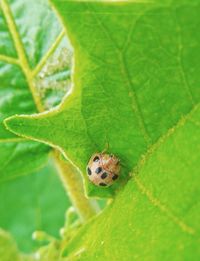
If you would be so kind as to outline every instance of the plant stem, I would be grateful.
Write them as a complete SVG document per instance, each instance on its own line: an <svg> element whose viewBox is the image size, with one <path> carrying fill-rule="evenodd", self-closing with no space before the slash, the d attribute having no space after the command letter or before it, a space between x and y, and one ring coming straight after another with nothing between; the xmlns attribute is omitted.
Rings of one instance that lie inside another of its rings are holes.
<svg viewBox="0 0 200 261"><path fill-rule="evenodd" d="M57 151L54 151L53 155L54 155L53 159L54 157L55 164L58 170L59 175L70 198L73 206L74 206L82 222L83 222L90 218L99 212L99 206L98 206L96 201L86 198L84 191L83 182L81 176L72 164L61 158L61 154Z"/></svg>

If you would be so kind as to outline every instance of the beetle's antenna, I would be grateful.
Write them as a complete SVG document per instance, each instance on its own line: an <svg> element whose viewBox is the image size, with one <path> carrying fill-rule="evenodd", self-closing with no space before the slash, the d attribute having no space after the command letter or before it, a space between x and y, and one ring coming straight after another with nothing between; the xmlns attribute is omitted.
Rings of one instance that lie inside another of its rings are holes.
<svg viewBox="0 0 200 261"><path fill-rule="evenodd" d="M106 133L106 144L104 150L101 152L103 153L107 152L109 149L110 146L107 135Z"/></svg>

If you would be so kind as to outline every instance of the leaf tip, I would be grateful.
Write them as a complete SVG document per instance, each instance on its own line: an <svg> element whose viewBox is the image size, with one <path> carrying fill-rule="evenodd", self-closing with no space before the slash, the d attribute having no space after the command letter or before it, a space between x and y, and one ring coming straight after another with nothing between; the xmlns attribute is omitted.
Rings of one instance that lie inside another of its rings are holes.
<svg viewBox="0 0 200 261"><path fill-rule="evenodd" d="M5 119L4 119L3 123L6 129L11 132L17 135L18 135L22 136L19 130L20 130L20 128L23 124L22 122L23 116L18 115L14 115L9 117Z"/></svg>

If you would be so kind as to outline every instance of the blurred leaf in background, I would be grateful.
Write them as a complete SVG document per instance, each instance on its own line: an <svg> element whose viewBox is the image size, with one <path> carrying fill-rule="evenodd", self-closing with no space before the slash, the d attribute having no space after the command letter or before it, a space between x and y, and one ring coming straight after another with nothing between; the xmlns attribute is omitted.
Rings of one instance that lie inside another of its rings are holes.
<svg viewBox="0 0 200 261"><path fill-rule="evenodd" d="M63 224L64 220L64 213L66 209L70 204L59 180L53 163L48 160L51 149L47 146L34 141L29 141L19 137L6 130L2 123L5 118L11 115L18 114L29 114L44 110L51 108L59 103L70 88L70 70L72 54L72 50L61 26L55 14L49 6L47 1L2 0L0 7L0 226L11 232L22 250L29 251L33 249L34 243L31 238L31 235L35 229L42 229L51 234L57 236L60 228Z"/></svg>
<svg viewBox="0 0 200 261"><path fill-rule="evenodd" d="M47 165L39 170L34 172L29 175L26 175L22 177L18 177L8 181L0 183L0 224L3 229L10 231L17 241L20 248L25 251L30 251L34 249L39 245L30 239L32 239L32 233L36 230L43 230L55 237L59 237L59 231L64 223L65 214L64 214L70 203L66 196L64 189L61 184L54 166L50 160Z"/></svg>

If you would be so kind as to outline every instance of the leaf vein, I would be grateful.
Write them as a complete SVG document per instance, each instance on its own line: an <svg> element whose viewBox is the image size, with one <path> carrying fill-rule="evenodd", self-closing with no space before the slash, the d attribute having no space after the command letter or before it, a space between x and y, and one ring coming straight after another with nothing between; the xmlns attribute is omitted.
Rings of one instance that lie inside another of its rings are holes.
<svg viewBox="0 0 200 261"><path fill-rule="evenodd" d="M125 86L127 86L129 95L131 98L133 114L134 112L136 116L137 116L140 129L143 135L144 139L147 144L147 145L151 144L151 138L148 132L142 112L141 108L140 107L136 93L135 89L134 91L134 86L131 80L128 69L125 62L123 54L121 52L120 57L122 67L121 68L124 75L126 76L127 82Z"/></svg>
<svg viewBox="0 0 200 261"><path fill-rule="evenodd" d="M199 108L200 104L200 103L198 103L191 109L189 113L179 119L177 123L172 126L172 127L168 129L166 133L161 136L156 142L152 144L146 152L145 155L142 155L141 158L136 166L133 170L134 176L139 174L140 171L146 162L155 150L156 150L164 143L166 139L172 135L179 127L184 125L187 120L193 121L191 119L191 115Z"/></svg>
<svg viewBox="0 0 200 261"><path fill-rule="evenodd" d="M181 26L179 25L177 16L176 12L174 12L175 16L175 19L178 30L178 34L179 47L178 45L179 51L179 56L178 54L179 60L180 71L184 85L183 83L183 87L184 86L188 96L188 98L193 106L195 103L195 101L192 93L191 88L186 75L183 63L182 56L183 45L182 34Z"/></svg>
<svg viewBox="0 0 200 261"><path fill-rule="evenodd" d="M32 72L32 76L34 77L38 74L45 64L48 59L54 52L62 40L65 35L65 30L63 29L57 37L55 41L51 46L44 56L42 58L38 64L36 66Z"/></svg>
<svg viewBox="0 0 200 261"><path fill-rule="evenodd" d="M138 119L139 125L144 137L145 142L149 145L150 143L151 145L151 138L147 130L147 126L146 128L145 123L141 110L141 109L139 105L138 100L136 96L136 92L133 89L133 85L130 78L128 71L128 70L126 67L122 50L119 48L111 36L109 32L101 20L98 16L97 17L95 11L93 14L94 17L98 22L100 26L103 30L112 43L116 50L119 55L120 59L122 63L122 70L127 77L127 86L129 86L129 92L131 95L133 112L135 113ZM91 10L91 7L87 4L88 9Z"/></svg>
<svg viewBox="0 0 200 261"><path fill-rule="evenodd" d="M13 141L13 143L17 142L21 142L26 141L28 140L24 138L7 138L3 139L0 139L0 144L3 143L12 143Z"/></svg>
<svg viewBox="0 0 200 261"><path fill-rule="evenodd" d="M19 65L19 60L15 58L0 54L0 61L3 62L4 62L15 65Z"/></svg>
<svg viewBox="0 0 200 261"><path fill-rule="evenodd" d="M195 229L185 223L181 218L174 214L171 210L152 194L152 192L142 183L138 177L135 177L134 180L135 181L138 188L141 193L146 195L146 196L152 205L156 207L162 212L179 227L182 231L191 235L193 235L196 233Z"/></svg>

